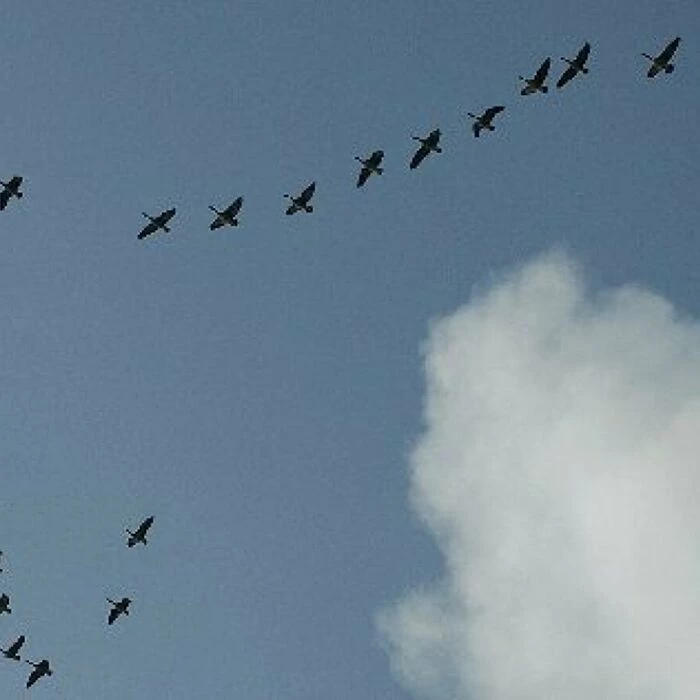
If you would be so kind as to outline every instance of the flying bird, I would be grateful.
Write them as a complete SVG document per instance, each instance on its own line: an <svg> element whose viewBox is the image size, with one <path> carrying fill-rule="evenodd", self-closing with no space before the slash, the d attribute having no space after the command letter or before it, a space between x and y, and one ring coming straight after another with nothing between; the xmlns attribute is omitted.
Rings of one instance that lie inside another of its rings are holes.
<svg viewBox="0 0 700 700"><path fill-rule="evenodd" d="M150 223L145 226L138 235L138 239L144 239L160 229L167 233L171 231L167 224L174 216L176 212L175 207L162 212L155 217L151 217L148 213L143 212L143 216L148 219Z"/></svg>
<svg viewBox="0 0 700 700"><path fill-rule="evenodd" d="M25 636L21 635L6 649L0 649L0 651L6 658L18 661L22 660L21 659L18 653L25 641Z"/></svg>
<svg viewBox="0 0 700 700"><path fill-rule="evenodd" d="M668 74L672 73L676 67L671 61L679 45L681 38L676 37L664 48L658 56L654 57L642 52L642 56L650 60L652 64L647 73L648 78L652 78L662 71Z"/></svg>
<svg viewBox="0 0 700 700"><path fill-rule="evenodd" d="M493 126L492 121L496 115L505 110L505 107L501 105L496 105L487 109L480 115L476 115L470 112L467 113L474 121L472 128L475 137L479 137L481 130L485 129L489 131L494 131L495 127Z"/></svg>
<svg viewBox="0 0 700 700"><path fill-rule="evenodd" d="M7 594L3 593L0 597L0 614L5 613L9 614L12 612L10 606L9 608L10 603L10 599Z"/></svg>
<svg viewBox="0 0 700 700"><path fill-rule="evenodd" d="M214 206L209 205L209 209L215 213L216 217L209 227L212 231L227 225L235 227L239 225L237 217L243 202L243 197L239 196L227 208L222 211L217 210Z"/></svg>
<svg viewBox="0 0 700 700"><path fill-rule="evenodd" d="M557 88L561 88L580 73L588 74L589 70L585 65L591 50L590 43L586 42L573 60L563 57L560 59L569 65L560 78L557 83Z"/></svg>
<svg viewBox="0 0 700 700"><path fill-rule="evenodd" d="M545 84L551 64L551 60L548 56L542 63L535 74L532 78L526 78L522 76L518 76L520 80L526 83L519 94L524 96L540 92L544 94L548 93L548 86Z"/></svg>
<svg viewBox="0 0 700 700"><path fill-rule="evenodd" d="M129 549L138 543L147 544L146 535L154 520L154 516L150 516L143 520L135 532L131 532L128 528L126 531L129 535L127 542Z"/></svg>
<svg viewBox="0 0 700 700"><path fill-rule="evenodd" d="M23 194L19 189L24 179L20 175L15 175L7 182L0 181L0 184L3 188L0 194L0 211L5 209L11 197L22 198Z"/></svg>
<svg viewBox="0 0 700 700"><path fill-rule="evenodd" d="M417 136L412 136L413 140L419 141L421 145L418 150L414 154L410 163L410 169L414 169L418 167L423 160L432 152L441 153L442 149L439 145L438 146L441 134L440 129L434 129L428 136L424 138Z"/></svg>
<svg viewBox="0 0 700 700"><path fill-rule="evenodd" d="M286 210L286 215L292 215L300 211L303 211L309 213L313 212L313 206L309 204L309 202L313 196L315 191L316 185L315 180L307 186L297 198L285 193L284 197L290 199L292 202Z"/></svg>
<svg viewBox="0 0 700 700"><path fill-rule="evenodd" d="M50 667L48 659L44 659L37 663L26 660L27 663L35 668L31 673L26 684L26 688L30 688L37 680L46 675L51 676L53 672Z"/></svg>
<svg viewBox="0 0 700 700"><path fill-rule="evenodd" d="M106 599L113 606L109 613L108 620L108 625L112 625L119 616L123 614L128 616L129 612L128 608L131 602L131 598L125 597L120 600L121 601L116 602L108 598Z"/></svg>
<svg viewBox="0 0 700 700"><path fill-rule="evenodd" d="M356 186L359 188L363 186L372 173L380 175L383 173L383 169L380 165L384 156L383 150L375 150L366 160L356 156L355 159L362 164L362 167L359 174Z"/></svg>

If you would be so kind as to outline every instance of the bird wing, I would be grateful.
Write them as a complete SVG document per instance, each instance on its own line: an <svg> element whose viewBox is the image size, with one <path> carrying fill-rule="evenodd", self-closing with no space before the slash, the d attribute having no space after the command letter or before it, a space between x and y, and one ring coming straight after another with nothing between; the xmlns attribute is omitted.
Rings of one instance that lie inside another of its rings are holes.
<svg viewBox="0 0 700 700"><path fill-rule="evenodd" d="M111 609L109 614L108 621L108 625L112 625L114 622L118 617L120 613L120 612L116 607Z"/></svg>
<svg viewBox="0 0 700 700"><path fill-rule="evenodd" d="M136 533L140 536L144 536L152 525L154 520L153 516L149 516L141 523ZM172 210L174 214L174 210Z"/></svg>
<svg viewBox="0 0 700 700"><path fill-rule="evenodd" d="M225 221L219 216L217 216L215 220L210 224L210 230L215 230L224 226L225 225Z"/></svg>
<svg viewBox="0 0 700 700"><path fill-rule="evenodd" d="M0 211L4 210L8 202L11 195L8 189L3 189L0 193Z"/></svg>
<svg viewBox="0 0 700 700"><path fill-rule="evenodd" d="M173 208L162 212L157 219L158 223L162 226L168 223L175 214L177 209Z"/></svg>
<svg viewBox="0 0 700 700"><path fill-rule="evenodd" d="M586 42L582 48L581 48L576 57L576 62L579 66L583 67L583 66L587 60L590 53L591 48L590 43Z"/></svg>
<svg viewBox="0 0 700 700"><path fill-rule="evenodd" d="M313 196L315 191L316 185L315 181L314 181L304 189L299 198L301 204L306 205Z"/></svg>
<svg viewBox="0 0 700 700"><path fill-rule="evenodd" d="M534 80L538 85L542 85L545 81L547 77L550 67L551 63L551 58L546 58L538 69L534 77Z"/></svg>
<svg viewBox="0 0 700 700"><path fill-rule="evenodd" d="M27 688L31 687L40 677L41 675L38 670L37 671L36 669L31 672L26 685Z"/></svg>
<svg viewBox="0 0 700 700"><path fill-rule="evenodd" d="M293 201L292 204L290 204L286 210L286 215L292 215L296 213L299 209L299 208Z"/></svg>
<svg viewBox="0 0 700 700"><path fill-rule="evenodd" d="M427 145L423 144L415 153L410 163L410 169L416 169L429 153L430 149Z"/></svg>
<svg viewBox="0 0 700 700"><path fill-rule="evenodd" d="M491 121L494 117L505 109L505 107L500 105L496 105L498 106L493 106L487 109L482 116L482 120L487 123Z"/></svg>
<svg viewBox="0 0 700 700"><path fill-rule="evenodd" d="M379 166L384 156L384 152L381 150L375 150L371 155L368 161L368 165L375 168Z"/></svg>
<svg viewBox="0 0 700 700"><path fill-rule="evenodd" d="M241 208L243 201L243 197L239 197L227 208L227 214L234 218L237 215Z"/></svg>
<svg viewBox="0 0 700 700"><path fill-rule="evenodd" d="M577 70L573 66L569 66L564 72L559 79L556 85L558 89L562 87L567 83L577 74Z"/></svg>
<svg viewBox="0 0 700 700"><path fill-rule="evenodd" d="M371 174L371 170L367 167L362 167L361 171L360 171L356 185L358 188L363 186Z"/></svg>
<svg viewBox="0 0 700 700"><path fill-rule="evenodd" d="M149 236L157 231L159 227L155 223L151 222L145 226L138 235L138 239L143 239Z"/></svg>
<svg viewBox="0 0 700 700"><path fill-rule="evenodd" d="M676 51L681 40L680 37L677 37L669 43L658 56L655 61L659 63L666 64L672 58Z"/></svg>

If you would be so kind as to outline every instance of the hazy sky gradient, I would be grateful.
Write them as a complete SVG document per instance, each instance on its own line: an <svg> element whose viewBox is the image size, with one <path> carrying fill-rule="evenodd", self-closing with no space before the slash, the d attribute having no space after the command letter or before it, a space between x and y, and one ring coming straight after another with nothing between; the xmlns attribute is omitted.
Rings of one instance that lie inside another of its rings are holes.
<svg viewBox="0 0 700 700"><path fill-rule="evenodd" d="M63 2L54 6L29 0L4 13L0 33L5 71L0 92L0 178L24 174L26 197L1 213L0 398L0 547L7 557L0 587L12 596L14 614L0 618L0 642L25 632L27 656L50 658L57 673L32 690L46 698L271 697L403 698L375 629L375 614L409 588L441 577L443 558L408 504L408 457L423 428L423 347L431 321L453 311L503 271L555 245L579 260L593 289L632 281L656 290L685 313L698 315L698 85L700 10L694 0L673 3L475 2ZM533 72L546 55L553 56L553 78L586 39L592 43L591 74L548 96L520 98L517 75ZM648 82L640 52L654 52L680 33L677 73ZM411 135L442 128L444 150L410 173ZM498 102L507 105L495 132L474 140L464 115ZM143 217L173 205L178 209L171 235L136 241ZM282 195L318 181L314 215L285 217ZM243 194L240 228L209 232L209 204L224 205ZM356 192L357 156L377 148L385 150L385 174ZM0 663L0 697L23 697L28 666ZM122 531L152 513L156 518L149 547L127 551ZM106 596L133 597L133 614L108 629Z"/></svg>

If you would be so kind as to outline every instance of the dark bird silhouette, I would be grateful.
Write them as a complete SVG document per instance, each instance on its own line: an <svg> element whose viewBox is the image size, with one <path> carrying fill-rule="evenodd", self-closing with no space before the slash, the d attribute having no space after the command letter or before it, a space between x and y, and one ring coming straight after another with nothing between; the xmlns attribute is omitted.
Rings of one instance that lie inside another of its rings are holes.
<svg viewBox="0 0 700 700"><path fill-rule="evenodd" d="M129 549L138 543L147 544L146 535L154 520L154 516L149 516L141 523L135 532L132 532L126 528L126 531L129 535L127 542Z"/></svg>
<svg viewBox="0 0 700 700"><path fill-rule="evenodd" d="M10 600L7 594L3 593L0 597L0 614L5 613L9 614L12 612L10 606Z"/></svg>
<svg viewBox="0 0 700 700"><path fill-rule="evenodd" d="M166 225L176 214L176 208L172 208L162 212L155 217L152 217L148 214L144 212L142 213L144 217L148 219L150 223L145 226L138 235L138 239L143 239L149 236L159 230L169 233L171 229Z"/></svg>
<svg viewBox="0 0 700 700"><path fill-rule="evenodd" d="M370 176L370 175L375 174L381 175L383 173L383 169L380 165L384 156L384 152L381 150L375 150L366 160L356 156L355 159L363 165L360 171L356 185L358 188L362 187Z"/></svg>
<svg viewBox="0 0 700 700"><path fill-rule="evenodd" d="M286 210L286 215L292 215L300 211L303 211L309 213L313 212L313 206L309 204L309 203L315 192L316 184L314 180L307 186L297 198L285 193L284 197L290 199L291 203Z"/></svg>
<svg viewBox="0 0 700 700"><path fill-rule="evenodd" d="M413 140L419 141L421 145L415 153L410 162L410 169L414 169L418 167L425 158L432 152L441 153L442 149L439 144L441 133L439 129L434 129L428 136L424 138L417 136L412 136Z"/></svg>
<svg viewBox="0 0 700 700"><path fill-rule="evenodd" d="M30 688L37 680L46 675L51 676L53 672L50 667L49 662L46 658L37 663L32 662L27 660L26 663L27 663L35 668L31 673L26 684L26 688Z"/></svg>
<svg viewBox="0 0 700 700"><path fill-rule="evenodd" d="M518 76L520 80L525 82L526 84L519 93L524 96L540 92L544 94L548 93L548 87L545 83L548 75L551 64L551 60L548 56L542 63L535 74L532 78L526 78L522 76Z"/></svg>
<svg viewBox="0 0 700 700"><path fill-rule="evenodd" d="M6 658L18 661L22 660L21 659L18 653L25 641L25 636L21 635L6 649L0 649L0 651Z"/></svg>
<svg viewBox="0 0 700 700"><path fill-rule="evenodd" d="M0 181L0 184L3 188L0 194L0 211L5 209L11 197L22 198L23 194L19 189L22 184L23 180L22 176L15 175L7 182Z"/></svg>
<svg viewBox="0 0 700 700"><path fill-rule="evenodd" d="M108 620L108 625L112 625L119 616L123 614L128 616L129 612L128 608L131 602L131 598L125 597L120 600L121 601L116 602L108 598L106 599L113 606L109 613Z"/></svg>
<svg viewBox="0 0 700 700"><path fill-rule="evenodd" d="M679 45L681 38L676 37L664 48L658 56L654 57L642 52L642 56L653 62L647 73L648 78L652 78L662 71L668 74L672 73L676 67L671 61Z"/></svg>
<svg viewBox="0 0 700 700"><path fill-rule="evenodd" d="M494 117L506 108L500 104L487 109L480 115L476 115L470 112L467 113L474 121L472 128L475 137L479 137L481 130L485 129L489 131L494 131L495 129L492 123Z"/></svg>
<svg viewBox="0 0 700 700"><path fill-rule="evenodd" d="M212 231L227 225L235 227L239 225L237 217L243 202L243 197L239 196L227 208L222 211L217 210L214 206L209 205L209 209L215 213L216 217L209 227Z"/></svg>
<svg viewBox="0 0 700 700"><path fill-rule="evenodd" d="M568 64L568 68L564 72L557 83L557 88L561 88L567 83L580 73L588 74L589 70L585 65L590 53L591 46L587 41L573 60L563 57L560 59Z"/></svg>

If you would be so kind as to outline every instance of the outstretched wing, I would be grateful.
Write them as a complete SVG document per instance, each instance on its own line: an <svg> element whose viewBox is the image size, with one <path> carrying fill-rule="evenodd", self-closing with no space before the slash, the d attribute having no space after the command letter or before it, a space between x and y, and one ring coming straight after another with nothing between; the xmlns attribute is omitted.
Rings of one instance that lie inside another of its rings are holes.
<svg viewBox="0 0 700 700"><path fill-rule="evenodd" d="M28 688L32 686L43 674L36 667L30 674L26 686Z"/></svg>
<svg viewBox="0 0 700 700"><path fill-rule="evenodd" d="M587 60L590 53L591 48L590 43L586 42L580 50L577 55L575 60L577 64L581 67L583 67Z"/></svg>
<svg viewBox="0 0 700 700"><path fill-rule="evenodd" d="M112 608L110 611L108 619L108 625L112 625L117 618L119 617L120 611L116 608Z"/></svg>
<svg viewBox="0 0 700 700"><path fill-rule="evenodd" d="M157 224L151 222L145 226L138 235L138 239L143 239L151 235L156 232L159 228Z"/></svg>
<svg viewBox="0 0 700 700"><path fill-rule="evenodd" d="M361 171L360 171L356 185L358 188L363 186L369 177L372 171L367 167L362 167Z"/></svg>
<svg viewBox="0 0 700 700"><path fill-rule="evenodd" d="M227 215L231 216L232 218L236 216L240 210L243 202L243 197L239 196L228 208L226 211Z"/></svg>
<svg viewBox="0 0 700 700"><path fill-rule="evenodd" d="M176 212L175 208L163 211L157 218L159 225L163 226L169 222L171 218L172 219Z"/></svg>
<svg viewBox="0 0 700 700"><path fill-rule="evenodd" d="M5 209L10 198L10 191L7 189L3 189L0 193L0 211Z"/></svg>
<svg viewBox="0 0 700 700"><path fill-rule="evenodd" d="M144 537L151 526L154 520L153 516L149 516L140 524L135 534L140 538Z"/></svg>
<svg viewBox="0 0 700 700"><path fill-rule="evenodd" d="M20 635L14 643L9 647L8 652L11 656L15 656L21 648L25 641L25 635Z"/></svg>
<svg viewBox="0 0 700 700"><path fill-rule="evenodd" d="M669 42L668 46L656 57L655 63L659 63L662 65L664 65L670 61L673 57L673 55L681 42L681 39L678 35L673 41Z"/></svg>
<svg viewBox="0 0 700 700"><path fill-rule="evenodd" d="M368 164L371 168L375 168L379 166L384 156L383 150L377 150L373 152L368 160Z"/></svg>
<svg viewBox="0 0 700 700"><path fill-rule="evenodd" d="M313 196L315 191L316 185L315 180L303 190L299 198L301 205L306 205Z"/></svg>
<svg viewBox="0 0 700 700"><path fill-rule="evenodd" d="M577 75L577 70L573 66L569 66L564 72L559 79L556 85L558 89L562 87Z"/></svg>
<svg viewBox="0 0 700 700"><path fill-rule="evenodd" d="M534 77L534 80L536 84L541 86L546 80L551 64L551 58L546 58L538 69Z"/></svg>
<svg viewBox="0 0 700 700"><path fill-rule="evenodd" d="M410 163L410 169L414 169L418 167L422 161L423 161L430 151L430 149L427 145L423 144L415 153Z"/></svg>
<svg viewBox="0 0 700 700"><path fill-rule="evenodd" d="M441 133L439 129L434 129L429 135L427 139L427 145L429 149L435 148L438 144L440 139Z"/></svg>
<svg viewBox="0 0 700 700"><path fill-rule="evenodd" d="M498 114L503 111L504 111L505 107L500 105L496 105L486 109L482 117L482 120L487 123L488 123Z"/></svg>
<svg viewBox="0 0 700 700"><path fill-rule="evenodd" d="M212 222L209 227L212 231L222 227L225 225L225 221L219 216L217 216Z"/></svg>

